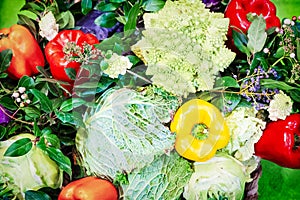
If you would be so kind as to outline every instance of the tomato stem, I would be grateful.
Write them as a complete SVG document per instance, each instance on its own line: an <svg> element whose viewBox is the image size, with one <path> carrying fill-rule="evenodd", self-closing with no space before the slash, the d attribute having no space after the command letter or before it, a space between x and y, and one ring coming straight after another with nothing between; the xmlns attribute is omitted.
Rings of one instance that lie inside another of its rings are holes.
<svg viewBox="0 0 300 200"><path fill-rule="evenodd" d="M198 123L200 124L195 124L192 130L192 134L196 139L203 140L207 138L208 136L209 131L208 130L208 126L207 128L206 124L202 123Z"/></svg>

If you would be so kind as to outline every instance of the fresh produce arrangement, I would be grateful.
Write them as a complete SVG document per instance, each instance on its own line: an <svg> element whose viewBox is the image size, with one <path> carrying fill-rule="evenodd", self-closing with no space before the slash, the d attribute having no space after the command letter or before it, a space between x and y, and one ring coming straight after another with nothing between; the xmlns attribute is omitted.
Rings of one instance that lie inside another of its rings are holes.
<svg viewBox="0 0 300 200"><path fill-rule="evenodd" d="M1 15L0 24L0 200L16 199L23 200L39 199L78 200L159 199L170 200L181 199L194 200L300 199L300 13L294 10L292 16L283 16L288 5L294 8L297 2L284 5L275 0L75 0L1 0L0 5Z"/></svg>

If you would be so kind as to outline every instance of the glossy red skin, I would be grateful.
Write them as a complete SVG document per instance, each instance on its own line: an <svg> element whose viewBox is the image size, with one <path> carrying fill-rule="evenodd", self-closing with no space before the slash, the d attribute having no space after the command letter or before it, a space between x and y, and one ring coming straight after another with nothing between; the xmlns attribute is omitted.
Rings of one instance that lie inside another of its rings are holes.
<svg viewBox="0 0 300 200"><path fill-rule="evenodd" d="M236 27L243 31L245 34L249 28L251 23L247 18L247 14L250 13L256 13L257 15L261 15L261 13L266 21L266 29L268 29L274 27L280 27L281 23L280 24L280 20L276 15L276 8L274 4L270 1L268 0L231 0L228 4L226 9L224 13L225 17L230 19L230 25L234 27Z"/></svg>
<svg viewBox="0 0 300 200"><path fill-rule="evenodd" d="M107 180L102 179L95 177L86 177L72 182L63 188L59 195L58 200L117 200L118 198L118 194L117 190L112 183Z"/></svg>
<svg viewBox="0 0 300 200"><path fill-rule="evenodd" d="M262 136L259 141L255 145L255 155L267 160L271 161L283 167L298 169L300 169L300 147L295 147L295 140L294 133L300 137L300 114L292 114L284 120L280 120L268 123L264 131Z"/></svg>
<svg viewBox="0 0 300 200"><path fill-rule="evenodd" d="M80 67L81 63L76 62L74 61L70 62L64 59L65 55L63 51L63 47L69 42L74 42L81 47L82 47L83 43L85 42L91 45L93 45L99 43L98 39L92 34L86 34L83 32L79 30L63 30L58 33L54 39L48 42L45 48L45 52L46 58L50 66L50 70L52 75L53 75L54 79L66 82L73 84L74 81L69 78L65 71L65 68L73 68L76 72L77 73Z"/></svg>
<svg viewBox="0 0 300 200"><path fill-rule="evenodd" d="M15 24L8 28L4 28L0 30L0 36L1 34L0 43L0 52L7 49L11 49L13 54L10 66L8 67L7 72L9 76L14 79L20 79L23 75L31 76L36 74L39 72L36 67L39 66L44 67L45 61L43 53L38 43L34 37L28 29L24 26Z"/></svg>

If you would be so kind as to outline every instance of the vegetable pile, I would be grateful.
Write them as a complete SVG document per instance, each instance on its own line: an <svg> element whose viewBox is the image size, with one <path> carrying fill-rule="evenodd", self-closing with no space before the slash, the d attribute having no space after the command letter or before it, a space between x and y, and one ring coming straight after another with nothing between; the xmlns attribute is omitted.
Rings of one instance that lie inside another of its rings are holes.
<svg viewBox="0 0 300 200"><path fill-rule="evenodd" d="M279 191L288 191L290 199L300 199L299 187L289 187L300 173L300 127L300 16L280 17L276 13L282 8L270 0L101 0L80 0L18 1L17 5L10 6L9 0L2 0L0 4L0 9L19 7L7 15L11 20L0 21L0 200L11 199L48 199L69 200L124 199L128 200L157 199L171 200L180 199L192 200L231 199L283 198L266 185L275 180Z"/></svg>

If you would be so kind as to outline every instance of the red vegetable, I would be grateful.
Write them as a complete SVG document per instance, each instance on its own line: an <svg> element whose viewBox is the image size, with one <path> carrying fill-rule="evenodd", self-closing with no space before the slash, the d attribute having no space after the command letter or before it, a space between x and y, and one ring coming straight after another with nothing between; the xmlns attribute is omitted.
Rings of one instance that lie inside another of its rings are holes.
<svg viewBox="0 0 300 200"><path fill-rule="evenodd" d="M98 39L92 34L86 34L79 30L64 30L59 32L53 40L49 41L45 48L45 52L46 58L50 66L51 73L56 80L67 82L72 85L75 81L70 79L65 70L67 68L73 68L77 74L80 67L81 63L73 61L68 61L65 57L66 55L64 51L64 47L70 43L74 43L80 47L82 52L84 43L92 45L99 43Z"/></svg>
<svg viewBox="0 0 300 200"><path fill-rule="evenodd" d="M280 19L276 15L276 8L274 4L269 0L230 0L225 10L224 15L225 17L230 19L230 27L228 31L228 39L227 44L230 49L238 53L240 53L235 46L232 36L232 28L236 31L241 31L246 34L251 24L247 17L247 14L251 14L262 15L266 21L266 29L274 27L280 27L281 23L280 24Z"/></svg>
<svg viewBox="0 0 300 200"><path fill-rule="evenodd" d="M45 62L43 53L38 43L34 37L27 28L23 27L25 26L15 24L8 28L4 28L0 30L0 52L7 49L11 49L13 54L12 58L11 63L7 70L9 77L16 79L20 79L23 75L31 76L38 73L37 66L44 66Z"/></svg>
<svg viewBox="0 0 300 200"><path fill-rule="evenodd" d="M86 177L81 179L74 181L70 183L65 187L64 187L59 195L58 200L117 200L118 198L118 193L115 187L112 183L107 180L102 179L95 177Z"/></svg>
<svg viewBox="0 0 300 200"><path fill-rule="evenodd" d="M262 136L259 141L255 145L255 154L260 157L267 160L271 161L281 166L291 168L300 169L300 114L292 114L284 120L280 120L268 123L264 131Z"/></svg>
<svg viewBox="0 0 300 200"><path fill-rule="evenodd" d="M235 27L241 30L245 33L246 33L251 23L247 18L247 14L251 13L252 14L263 15L263 16L266 21L266 29L268 29L272 27L280 27L280 20L276 15L276 8L274 4L269 0L231 0L228 4L226 9L224 13L225 17L230 19L230 23L231 27L235 28Z"/></svg>

